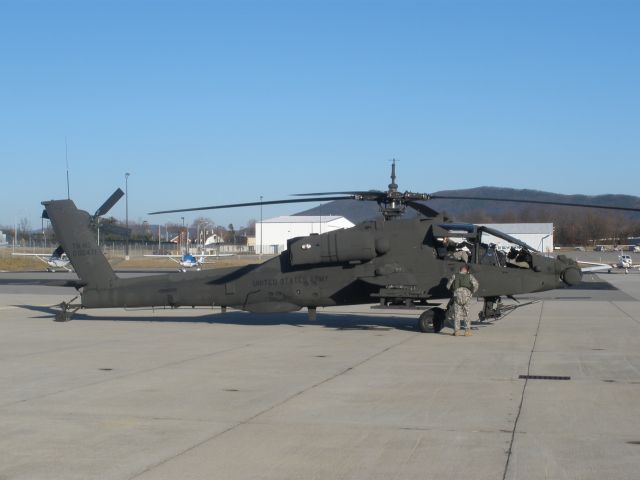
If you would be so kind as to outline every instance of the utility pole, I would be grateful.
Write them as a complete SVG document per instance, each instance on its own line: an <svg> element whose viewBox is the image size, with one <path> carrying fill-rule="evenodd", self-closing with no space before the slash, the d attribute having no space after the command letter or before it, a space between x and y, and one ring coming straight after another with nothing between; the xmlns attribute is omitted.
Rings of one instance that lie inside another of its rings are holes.
<svg viewBox="0 0 640 480"><path fill-rule="evenodd" d="M126 221L126 228L129 229L128 216L128 179L131 174L127 172L125 175L125 187ZM130 233L127 229L126 237L125 252L125 260L129 261L129 243Z"/></svg>

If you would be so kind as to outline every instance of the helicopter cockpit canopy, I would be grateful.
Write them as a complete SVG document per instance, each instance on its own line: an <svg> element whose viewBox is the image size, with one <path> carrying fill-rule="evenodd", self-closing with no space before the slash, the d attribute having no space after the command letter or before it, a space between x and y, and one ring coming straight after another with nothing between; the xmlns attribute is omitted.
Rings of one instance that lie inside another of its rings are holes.
<svg viewBox="0 0 640 480"><path fill-rule="evenodd" d="M534 264L533 253L536 250L519 239L487 226L480 226L478 229L478 263L511 268L522 268L526 269L533 268Z"/></svg>
<svg viewBox="0 0 640 480"><path fill-rule="evenodd" d="M436 248L435 252L437 257L443 259L447 258L455 260L487 265L516 268L531 268L533 248L516 238L490 227L463 223L445 223L432 225L432 233L436 240ZM496 239L503 241L501 245L509 245L506 250L500 248Z"/></svg>
<svg viewBox="0 0 640 480"><path fill-rule="evenodd" d="M477 229L480 234L485 233L506 241L510 243L518 246L529 251L535 250L527 244L518 239L514 237L487 226L481 226L477 228Z"/></svg>

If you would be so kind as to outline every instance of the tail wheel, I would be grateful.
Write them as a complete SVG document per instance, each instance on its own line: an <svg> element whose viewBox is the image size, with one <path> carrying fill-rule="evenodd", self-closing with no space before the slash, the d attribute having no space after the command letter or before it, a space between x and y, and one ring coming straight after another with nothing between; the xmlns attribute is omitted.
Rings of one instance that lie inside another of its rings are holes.
<svg viewBox="0 0 640 480"><path fill-rule="evenodd" d="M427 310L423 312L420 316L418 320L418 330L424 333L431 332L437 333L441 331L444 326L445 318L445 310L439 307L435 307Z"/></svg>

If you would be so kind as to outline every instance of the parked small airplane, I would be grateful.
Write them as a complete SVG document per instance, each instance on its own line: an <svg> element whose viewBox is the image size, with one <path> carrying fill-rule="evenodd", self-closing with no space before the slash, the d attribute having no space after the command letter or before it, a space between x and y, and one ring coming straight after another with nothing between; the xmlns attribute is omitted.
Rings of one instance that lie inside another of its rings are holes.
<svg viewBox="0 0 640 480"><path fill-rule="evenodd" d="M636 269L640 268L640 264L634 265L631 256L626 254L621 254L618 258L618 262L610 266L613 268L624 269L625 273L629 273L629 269L636 268ZM611 272L611 269L608 271Z"/></svg>
<svg viewBox="0 0 640 480"><path fill-rule="evenodd" d="M166 258L173 261L179 265L180 265L179 271L185 272L191 268L196 268L197 272L201 270L201 265L206 263L206 257L221 257L232 256L232 254L200 254L195 256L188 253L183 255L174 255L152 254L145 254L144 257L149 257Z"/></svg>
<svg viewBox="0 0 640 480"><path fill-rule="evenodd" d="M590 266L582 269L583 272L590 272L594 273L606 271L611 274L614 269L624 269L626 275L630 269L640 269L640 264L635 264L634 266L631 256L626 254L623 254L618 257L618 262L613 264L599 263L579 262L585 265L589 265Z"/></svg>
<svg viewBox="0 0 640 480"><path fill-rule="evenodd" d="M15 256L27 256L36 257L47 265L47 271L51 272L55 272L59 269L69 272L73 272L69 259L64 251L62 246L58 246L52 253L51 255L47 255L34 253L11 253Z"/></svg>

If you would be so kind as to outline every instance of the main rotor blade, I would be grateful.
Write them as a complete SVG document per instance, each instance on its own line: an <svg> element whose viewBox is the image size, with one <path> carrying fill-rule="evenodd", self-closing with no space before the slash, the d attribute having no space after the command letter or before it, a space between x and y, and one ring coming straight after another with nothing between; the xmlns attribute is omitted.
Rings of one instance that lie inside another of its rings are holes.
<svg viewBox="0 0 640 480"><path fill-rule="evenodd" d="M333 197L322 197L298 199L293 199L251 202L243 203L220 205L182 209L167 210L163 211L150 212L149 215L185 212L205 210L216 209L235 208L239 207L260 206L282 204L300 203L309 202L321 202L337 200L349 200L355 198L352 196L337 196Z"/></svg>
<svg viewBox="0 0 640 480"><path fill-rule="evenodd" d="M342 194L347 195L363 195L368 194L383 195L387 193L382 191L376 190L370 190L368 191L349 191L327 192L305 193L297 194L293 194L290 196L309 196L332 195L338 195Z"/></svg>
<svg viewBox="0 0 640 480"><path fill-rule="evenodd" d="M533 204L550 205L557 206L580 207L615 210L635 212L640 212L640 208L626 207L621 207L589 204L571 203L558 202L534 200L497 198L489 197L463 196L441 195L430 195L430 199L436 200L440 199L455 200L473 200L484 201L507 202Z"/></svg>
<svg viewBox="0 0 640 480"><path fill-rule="evenodd" d="M124 197L124 193L119 187L97 210L94 215L94 217L97 217L105 215L119 200L123 195Z"/></svg>
<svg viewBox="0 0 640 480"><path fill-rule="evenodd" d="M427 217L430 218L436 217L439 213L427 206L422 204L415 201L409 201L405 204Z"/></svg>

